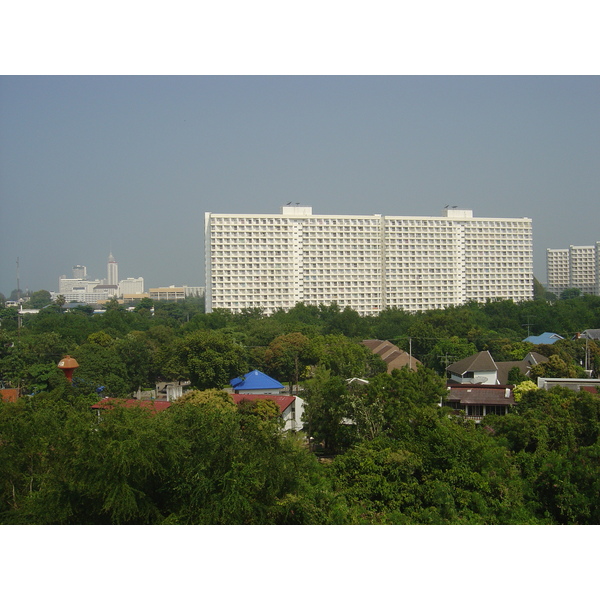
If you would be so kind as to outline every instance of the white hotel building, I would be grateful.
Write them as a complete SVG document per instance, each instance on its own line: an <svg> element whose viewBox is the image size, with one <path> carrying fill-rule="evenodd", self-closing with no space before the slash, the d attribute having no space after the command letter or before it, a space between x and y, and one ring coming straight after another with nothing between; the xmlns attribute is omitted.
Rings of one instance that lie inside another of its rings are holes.
<svg viewBox="0 0 600 600"><path fill-rule="evenodd" d="M594 245L584 246L571 245L568 249L547 249L547 281L548 291L558 295L567 288L578 288L582 293L600 295L600 270L599 266L600 258L600 241Z"/></svg>
<svg viewBox="0 0 600 600"><path fill-rule="evenodd" d="M289 309L299 302L316 305L337 302L342 308L349 306L363 315L377 314L384 308L397 307L411 312L500 298L518 301L529 300L533 298L532 224L530 218L474 218L471 210L445 210L443 217L404 217L332 215L313 215L311 206L283 206L280 214L205 214L206 311L225 308L236 312L244 308L262 307L268 315L278 308Z"/></svg>

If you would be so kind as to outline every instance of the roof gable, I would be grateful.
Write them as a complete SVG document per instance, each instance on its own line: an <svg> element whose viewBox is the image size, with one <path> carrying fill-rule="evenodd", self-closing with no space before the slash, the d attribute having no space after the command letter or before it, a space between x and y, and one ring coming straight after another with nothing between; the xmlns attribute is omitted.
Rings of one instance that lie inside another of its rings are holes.
<svg viewBox="0 0 600 600"><path fill-rule="evenodd" d="M581 337L595 340L600 339L600 329L587 329L579 336Z"/></svg>
<svg viewBox="0 0 600 600"><path fill-rule="evenodd" d="M536 345L542 344L549 345L554 344L556 341L564 339L563 337L558 334L551 332L545 332L537 336L529 336L522 341L532 343Z"/></svg>
<svg viewBox="0 0 600 600"><path fill-rule="evenodd" d="M416 370L416 366L422 364L418 360L411 356L406 352L388 341L372 339L373 340L364 340L360 343L365 346L380 357L387 365L389 373L396 368L400 369L407 365L414 370Z"/></svg>
<svg viewBox="0 0 600 600"><path fill-rule="evenodd" d="M489 351L483 351L471 356L470 356L448 366L446 370L458 375L462 375L467 372L497 372L497 366L490 354Z"/></svg>

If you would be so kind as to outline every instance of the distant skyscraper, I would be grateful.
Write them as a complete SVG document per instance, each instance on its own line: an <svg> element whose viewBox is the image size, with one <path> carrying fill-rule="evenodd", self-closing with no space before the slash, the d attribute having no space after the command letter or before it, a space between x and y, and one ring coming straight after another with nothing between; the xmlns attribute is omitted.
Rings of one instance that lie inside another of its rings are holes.
<svg viewBox="0 0 600 600"><path fill-rule="evenodd" d="M548 291L558 295L568 288L576 288L585 294L600 294L598 271L600 242L593 246L571 246L567 249L547 249L547 281Z"/></svg>
<svg viewBox="0 0 600 600"><path fill-rule="evenodd" d="M118 277L118 265L113 256L111 251L108 258L107 273L108 274L107 281L107 285L118 285L119 282Z"/></svg>
<svg viewBox="0 0 600 600"><path fill-rule="evenodd" d="M87 278L87 270L85 266L79 265L75 265L72 270L73 272L73 279L81 279L83 280Z"/></svg>

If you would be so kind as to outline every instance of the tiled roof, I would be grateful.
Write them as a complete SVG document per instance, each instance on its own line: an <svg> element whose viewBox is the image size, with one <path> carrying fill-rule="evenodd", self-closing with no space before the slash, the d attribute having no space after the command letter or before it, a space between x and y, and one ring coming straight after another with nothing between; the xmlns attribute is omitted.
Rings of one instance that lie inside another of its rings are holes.
<svg viewBox="0 0 600 600"><path fill-rule="evenodd" d="M582 391L585 391L592 394L598 394L598 388L594 386L583 386L579 389Z"/></svg>
<svg viewBox="0 0 600 600"><path fill-rule="evenodd" d="M282 414L292 403L296 397L287 395L257 394L230 394L233 400L236 405L243 401L249 401L254 402L259 399L269 400L275 403L279 408Z"/></svg>
<svg viewBox="0 0 600 600"><path fill-rule="evenodd" d="M395 369L400 369L405 366L409 366L414 369L421 364L418 360L388 341L378 340L363 340L361 343L370 349L374 353L379 355L386 363L388 367L388 373Z"/></svg>
<svg viewBox="0 0 600 600"><path fill-rule="evenodd" d="M489 351L483 351L471 356L470 356L448 366L447 370L458 375L462 375L467 372L484 371L497 371L497 366L490 354Z"/></svg>
<svg viewBox="0 0 600 600"><path fill-rule="evenodd" d="M11 402L15 402L18 398L19 393L19 389L15 388L8 388L4 389L0 389L0 396L3 401Z"/></svg>
<svg viewBox="0 0 600 600"><path fill-rule="evenodd" d="M524 360L528 362L531 365L539 364L541 363L548 362L549 359L547 357L540 354L536 352L529 352L525 358Z"/></svg>
<svg viewBox="0 0 600 600"><path fill-rule="evenodd" d="M517 367L522 375L527 375L530 367L530 364L524 361L503 361L497 363L497 379L499 384L504 385L508 384L508 377L509 373L512 368Z"/></svg>
<svg viewBox="0 0 600 600"><path fill-rule="evenodd" d="M280 382L257 370L253 370L245 375L240 377L235 378L230 381L230 385L237 391L261 389L280 389L285 387Z"/></svg>
<svg viewBox="0 0 600 600"><path fill-rule="evenodd" d="M467 385L459 385L455 386L451 386L446 401L451 402L459 402L466 405L513 405L515 402L511 387L504 386L482 385L477 385L473 386ZM509 389L509 396L506 398L506 390Z"/></svg>
<svg viewBox="0 0 600 600"><path fill-rule="evenodd" d="M135 407L139 407L151 410L153 412L159 412L168 408L172 404L168 401L160 400L147 400L127 399L107 398L102 399L90 407L93 409L109 409L116 406Z"/></svg>
<svg viewBox="0 0 600 600"><path fill-rule="evenodd" d="M600 339L600 329L588 329L581 333L580 337L585 338L597 340Z"/></svg>

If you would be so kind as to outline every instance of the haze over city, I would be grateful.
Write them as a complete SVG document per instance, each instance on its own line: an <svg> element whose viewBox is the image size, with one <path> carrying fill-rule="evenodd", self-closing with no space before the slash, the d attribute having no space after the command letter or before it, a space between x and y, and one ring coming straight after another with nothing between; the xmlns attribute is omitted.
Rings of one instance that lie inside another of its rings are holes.
<svg viewBox="0 0 600 600"><path fill-rule="evenodd" d="M60 274L70 276L73 265L86 265L90 277L105 278L108 253L115 255L121 277L144 277L146 287L165 285L204 285L203 212L276 213L287 203L312 206L314 214L367 214L440 216L446 204L472 210L477 217L529 217L533 219L534 276L546 282L545 249L594 244L598 239L599 195L600 79L596 77L299 76L11 77L0 77L0 156L3 235L0 244L0 291L7 296L16 288L16 262L19 258L21 289L56 291Z"/></svg>

